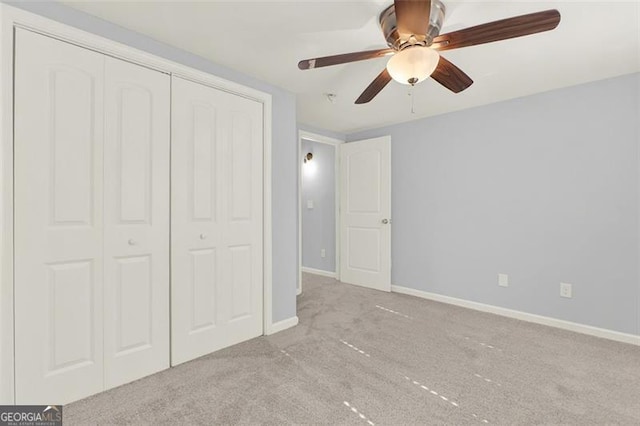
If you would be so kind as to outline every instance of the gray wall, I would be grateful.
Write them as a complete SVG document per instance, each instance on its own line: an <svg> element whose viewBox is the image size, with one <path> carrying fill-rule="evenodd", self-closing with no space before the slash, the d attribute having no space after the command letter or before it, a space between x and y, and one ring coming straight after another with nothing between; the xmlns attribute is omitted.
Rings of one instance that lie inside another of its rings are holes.
<svg viewBox="0 0 640 426"><path fill-rule="evenodd" d="M1 1L55 20L159 56L271 94L273 101L272 158L273 250L273 322L290 318L296 315L297 262L293 260L297 258L297 141L296 100L293 94L209 61L203 58L159 42L153 39L55 2L15 2Z"/></svg>
<svg viewBox="0 0 640 426"><path fill-rule="evenodd" d="M335 198L335 146L302 139L300 162L309 151L314 155L311 163L303 166L301 195L302 243L302 266L331 272L335 272L336 243L335 238L336 227L335 217L336 213ZM308 208L308 200L313 201L313 209ZM321 249L325 249L325 258L321 257Z"/></svg>
<svg viewBox="0 0 640 426"><path fill-rule="evenodd" d="M349 141L390 134L392 139L392 255L393 261L392 284L633 334L640 334L639 227L639 173L640 73L388 127L349 135ZM573 283L573 299L559 298L560 281ZM497 273L509 273L510 285L507 289L497 285Z"/></svg>

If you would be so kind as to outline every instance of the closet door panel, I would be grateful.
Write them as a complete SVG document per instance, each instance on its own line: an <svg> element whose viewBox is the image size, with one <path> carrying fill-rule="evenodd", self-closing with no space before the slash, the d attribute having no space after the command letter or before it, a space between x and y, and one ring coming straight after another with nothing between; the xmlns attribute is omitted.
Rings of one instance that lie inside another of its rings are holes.
<svg viewBox="0 0 640 426"><path fill-rule="evenodd" d="M105 387L109 388L126 383L169 367L169 201L170 109L170 79L168 75L126 62L107 57L105 63L105 302Z"/></svg>
<svg viewBox="0 0 640 426"><path fill-rule="evenodd" d="M103 390L103 327L102 304L103 272L103 74L104 60L102 55L22 29L16 29L15 97L15 205L15 335L16 403L21 404L63 404Z"/></svg>
<svg viewBox="0 0 640 426"><path fill-rule="evenodd" d="M263 191L263 148L262 105L244 98L225 94L229 112L228 120L229 126L226 147L229 157L225 172L227 193L226 225L223 237L229 260L226 275L231 285L229 321L236 334L246 340L262 327L263 279L263 248L262 243L263 221L262 201Z"/></svg>
<svg viewBox="0 0 640 426"><path fill-rule="evenodd" d="M217 176L223 161L221 140L223 136L218 120L221 112L219 102L210 96L209 89L175 77L172 84L172 202L172 240L171 244L172 260L172 364L174 365L210 352L213 338L218 332L220 319L220 268L221 226L219 219L222 207L219 195L220 183Z"/></svg>
<svg viewBox="0 0 640 426"><path fill-rule="evenodd" d="M172 86L172 276L172 364L178 364L262 334L262 107L259 103L175 77Z"/></svg>

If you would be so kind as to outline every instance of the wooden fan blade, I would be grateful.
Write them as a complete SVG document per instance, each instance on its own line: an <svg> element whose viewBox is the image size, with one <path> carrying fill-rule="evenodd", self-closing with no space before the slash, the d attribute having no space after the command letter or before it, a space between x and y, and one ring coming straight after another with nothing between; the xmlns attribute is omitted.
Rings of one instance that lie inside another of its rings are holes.
<svg viewBox="0 0 640 426"><path fill-rule="evenodd" d="M455 93L458 93L464 90L473 84L473 80L471 78L455 65L441 56L438 65L431 76L432 78L445 87Z"/></svg>
<svg viewBox="0 0 640 426"><path fill-rule="evenodd" d="M395 50L388 48L380 49L335 55L310 59L303 60L298 63L298 67L302 70L311 69L347 63L365 60L372 59L388 55L394 53Z"/></svg>
<svg viewBox="0 0 640 426"><path fill-rule="evenodd" d="M561 18L560 14L556 9L539 12L505 19L488 23L441 35L435 38L431 47L440 51L448 50L492 42L529 35L551 30L557 27Z"/></svg>
<svg viewBox="0 0 640 426"><path fill-rule="evenodd" d="M429 25L431 4L431 0L394 0L395 13L398 32L402 35L411 35L422 36L426 35Z"/></svg>
<svg viewBox="0 0 640 426"><path fill-rule="evenodd" d="M364 91L360 96L355 102L355 104L361 104L370 102L392 79L386 68L374 79L374 80Z"/></svg>

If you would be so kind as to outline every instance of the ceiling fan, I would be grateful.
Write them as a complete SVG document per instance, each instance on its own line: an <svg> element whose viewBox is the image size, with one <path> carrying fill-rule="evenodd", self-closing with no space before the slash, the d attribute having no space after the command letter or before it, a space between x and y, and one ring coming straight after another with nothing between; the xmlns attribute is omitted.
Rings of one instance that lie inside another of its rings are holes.
<svg viewBox="0 0 640 426"><path fill-rule="evenodd" d="M305 70L365 60L392 55L385 68L364 91L354 103L361 104L369 102L393 79L403 84L415 85L430 77L454 93L459 93L473 84L473 80L466 74L451 62L440 56L439 52L529 35L554 29L560 22L560 13L555 9L508 18L440 35L445 15L445 5L439 0L394 0L394 4L385 9L378 18L389 48L349 53L303 60L297 64L300 69Z"/></svg>

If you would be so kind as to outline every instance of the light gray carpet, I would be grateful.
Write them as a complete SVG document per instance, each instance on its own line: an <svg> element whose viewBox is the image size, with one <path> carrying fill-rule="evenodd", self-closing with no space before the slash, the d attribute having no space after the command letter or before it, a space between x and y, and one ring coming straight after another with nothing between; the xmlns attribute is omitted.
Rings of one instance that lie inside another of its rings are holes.
<svg viewBox="0 0 640 426"><path fill-rule="evenodd" d="M327 278L305 274L303 295L298 298L299 326L275 335L255 339L67 406L64 412L67 424L350 424L354 425L451 424L640 424L640 348L397 294L389 294L343 284Z"/></svg>

